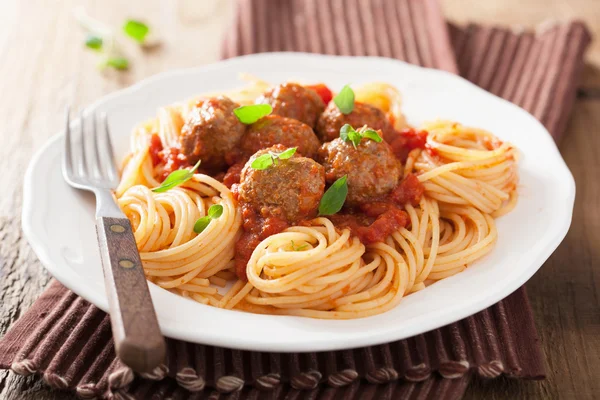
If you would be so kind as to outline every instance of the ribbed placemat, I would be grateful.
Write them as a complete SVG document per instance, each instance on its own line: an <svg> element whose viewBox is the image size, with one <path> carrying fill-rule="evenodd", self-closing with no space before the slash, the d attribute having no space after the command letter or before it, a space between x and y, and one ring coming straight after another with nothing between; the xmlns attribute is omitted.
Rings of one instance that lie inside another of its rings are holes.
<svg viewBox="0 0 600 400"><path fill-rule="evenodd" d="M560 142L566 127L576 95L578 81L584 66L584 53L591 40L590 34L584 23L577 21L569 23L560 23L554 22L543 24L534 32L523 30L516 31L505 28L484 26L471 24L464 28L449 24L454 50L459 61L459 71L462 76L481 87L526 109L544 124L556 141Z"/></svg>
<svg viewBox="0 0 600 400"><path fill-rule="evenodd" d="M384 384L373 384L356 381L346 386L337 388L321 386L314 389L301 391L293 388L288 385L281 385L271 392L267 392L251 387L246 387L241 391L228 394L222 394L215 390L206 390L202 393L191 393L180 386L170 378L157 382L137 378L127 389L115 391L112 397L116 399L149 399L158 400L162 399L179 400L187 399L242 400L258 400L262 399L277 400L297 400L301 399L312 400L316 399L325 400L414 400L435 399L456 400L461 398L469 382L468 376L455 379L446 379L435 375L421 382L405 382L397 380Z"/></svg>
<svg viewBox="0 0 600 400"><path fill-rule="evenodd" d="M344 351L311 353L264 353L233 350L194 344L168 339L168 361L153 373L142 375L146 380L161 381L168 376L188 391L197 392L209 387L223 393L236 392L246 384L263 391L272 391L287 383L295 390L312 390L322 381L331 387L342 387L363 379L370 383L381 384L400 379L406 382L438 382L438 376L449 379L467 378L470 370L489 379L504 373L517 378L543 378L543 365L529 303L524 289L520 289L503 301L469 318L423 335L385 345ZM68 290L57 281L53 282L25 315L18 320L0 342L0 367L25 375L40 373L47 384L57 389L73 389L81 398L93 398L101 395L127 391L135 375L115 357L109 320L105 313Z"/></svg>
<svg viewBox="0 0 600 400"><path fill-rule="evenodd" d="M164 366L141 379L115 359L108 319L105 314L55 282L0 341L0 366L22 374L41 373L48 384L56 388L73 389L81 397L105 396L148 398L144 393L154 393L157 398L183 398L194 392L196 398L217 398L219 393L235 392L232 398L258 398L267 391L275 398L369 398L396 398L401 394L414 398L460 398L468 381L469 371L490 378L504 374L520 378L541 378L544 374L543 361L527 296L523 288L499 303L474 316L429 333L386 345L336 352L293 354L257 353L224 349L169 340L169 357ZM235 23L226 38L223 53L224 57L263 51L290 50L357 55L383 55L463 74L484 88L526 107L545 123L556 138L562 133L575 93L577 71L581 68L583 52L590 39L585 27L578 23L557 25L537 33L473 26L463 29L450 25L452 44L460 56L458 67L454 61L447 28L435 0L364 1L320 0L241 0L238 4ZM544 67L534 68L532 47L544 55ZM246 384L258 389L240 390Z"/></svg>

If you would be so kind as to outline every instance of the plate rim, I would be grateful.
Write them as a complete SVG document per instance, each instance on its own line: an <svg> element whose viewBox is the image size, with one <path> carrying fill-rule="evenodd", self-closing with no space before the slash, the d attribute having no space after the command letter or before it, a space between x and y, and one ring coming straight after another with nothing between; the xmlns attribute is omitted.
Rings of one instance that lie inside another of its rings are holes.
<svg viewBox="0 0 600 400"><path fill-rule="evenodd" d="M575 181L556 144L545 127L534 117L525 110L513 103L488 92L463 78L450 72L417 66L398 60L383 57L365 56L339 56L292 52L273 52L241 56L197 67L176 69L159 73L144 79L130 86L105 95L86 107L86 111L93 110L119 97L131 95L156 81L160 81L176 75L194 74L220 68L226 64L242 62L249 59L258 59L276 57L364 60L397 64L416 70L427 70L433 73L446 75L446 78L460 81L481 94L499 100L510 107L516 112L523 114L547 133L547 140L551 145L561 163L568 192L565 201L569 208L561 220L560 229L556 230L543 249L539 253L534 264L540 266L524 269L511 280L510 289L504 288L495 291L503 294L487 295L486 300L479 303L473 302L447 314L453 314L451 318L429 324L425 329L415 329L420 332L398 335L394 338L378 337L372 340L356 338L349 344L332 341L316 342L311 345L269 344L262 342L254 342L250 345L236 341L225 341L217 335L212 337L205 336L201 339L204 344L248 350L289 352L324 351L346 349L380 344L398 340L426 332L473 315L503 299L519 288L535 274L560 244L568 232L572 220L575 196ZM26 238L42 264L51 274L66 287L105 311L107 307L106 295L99 297L89 293L82 293L78 286L71 281L70 271L57 265L52 258L43 242L35 231L33 217L33 191L34 173L47 150L63 138L64 133L59 132L48 139L36 152L29 163L23 181L22 219L21 225ZM164 335L171 337L199 343L199 338L182 335L166 326L161 326ZM275 316L279 318L290 318L283 316Z"/></svg>

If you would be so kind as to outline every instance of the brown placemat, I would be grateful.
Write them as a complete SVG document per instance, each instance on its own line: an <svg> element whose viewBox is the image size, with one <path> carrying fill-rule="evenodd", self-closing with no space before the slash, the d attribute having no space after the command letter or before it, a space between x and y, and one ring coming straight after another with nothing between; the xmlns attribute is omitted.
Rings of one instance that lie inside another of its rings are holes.
<svg viewBox="0 0 600 400"><path fill-rule="evenodd" d="M429 333L389 344L345 351L310 353L264 353L233 350L194 344L168 339L168 361L153 373L143 375L143 381L162 381L168 376L181 387L193 392L202 391L206 386L222 393L236 392L248 384L262 391L269 391L288 386L296 390L312 390L325 381L329 387L344 387L362 379L373 384L382 384L401 379L399 386L420 382L438 385L441 380L468 380L469 370L489 379L504 373L512 377L537 379L543 377L543 365L529 303L524 289L520 289L503 301L474 316ZM17 321L0 342L0 368L10 368L20 375L42 374L44 381L53 388L74 390L82 399L127 392L135 375L115 357L109 319L105 313L68 290L57 281L53 282L22 318Z"/></svg>
<svg viewBox="0 0 600 400"><path fill-rule="evenodd" d="M104 313L76 296L57 283L53 283L31 309L17 322L0 342L0 366L22 374L40 373L51 387L74 389L82 397L109 395L126 398L133 393L155 393L159 398L189 395L189 389L201 398L210 396L214 388L219 393L234 391L236 396L255 398L269 390L273 398L321 397L344 398L361 395L394 398L397 393L417 393L417 398L460 398L468 381L469 370L485 377L496 377L503 373L518 378L541 378L545 372L529 303L523 288L496 305L474 316L423 335L386 345L336 352L296 354L277 354L236 351L169 340L169 360L163 367L143 379L137 378L115 358L108 320ZM558 136L564 124L574 94L575 80L589 36L582 24L563 24L540 33L516 33L496 28L493 35L484 32L488 28L473 26L463 30L451 25L453 43L461 60L458 67L451 56L450 38L435 0L364 1L316 0L305 1L241 0L237 9L236 21L225 42L223 56L273 50L289 50L349 54L379 54L464 74L482 86L528 107ZM561 56L548 56L543 68L531 68L531 54L525 50L510 52L511 46L536 46L544 49L543 43L563 43ZM509 62L493 52L504 51L514 55ZM237 392L245 383L258 389ZM496 37L495 31L502 31L502 41Z"/></svg>
<svg viewBox="0 0 600 400"><path fill-rule="evenodd" d="M464 28L449 24L454 51L459 62L459 71L462 76L481 87L520 106L528 111L544 124L557 142L562 139L576 96L577 87L584 65L584 53L591 40L590 33L583 22L574 21L569 23L561 23L553 22L540 25L535 32L523 30L516 31L500 27L494 27L471 24Z"/></svg>
<svg viewBox="0 0 600 400"><path fill-rule="evenodd" d="M468 376L455 379L447 379L437 376L433 376L421 382L405 382L397 380L384 384L373 384L356 381L346 386L337 388L321 386L314 389L301 391L293 388L288 385L281 385L271 392L267 392L251 387L245 387L242 391L229 394L222 394L215 390L206 390L202 393L191 393L183 388L170 378L157 382L137 378L127 389L115 391L113 397L117 399L150 399L157 400L161 399L180 400L186 399L251 400L267 399L274 400L320 399L325 400L415 400L434 399L457 400L461 398L469 382Z"/></svg>

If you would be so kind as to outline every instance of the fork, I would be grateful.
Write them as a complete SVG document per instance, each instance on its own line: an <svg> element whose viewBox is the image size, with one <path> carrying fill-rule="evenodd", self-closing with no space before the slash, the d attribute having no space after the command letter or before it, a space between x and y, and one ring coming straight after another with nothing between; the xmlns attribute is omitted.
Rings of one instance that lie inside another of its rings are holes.
<svg viewBox="0 0 600 400"><path fill-rule="evenodd" d="M114 162L114 157L106 114L102 114L99 125L95 114L92 115L92 128L87 133L84 127L84 112L80 111L79 130L80 142L78 146L71 142L70 112L68 107L66 113L65 138L65 149L63 157L63 175L67 183L75 188L94 192L96 199L96 228L109 306L112 329L116 352L123 363L138 372L149 372L165 360L165 342L160 330L130 222L115 202L111 191L118 186L119 174ZM92 141L90 145L86 146L86 140Z"/></svg>

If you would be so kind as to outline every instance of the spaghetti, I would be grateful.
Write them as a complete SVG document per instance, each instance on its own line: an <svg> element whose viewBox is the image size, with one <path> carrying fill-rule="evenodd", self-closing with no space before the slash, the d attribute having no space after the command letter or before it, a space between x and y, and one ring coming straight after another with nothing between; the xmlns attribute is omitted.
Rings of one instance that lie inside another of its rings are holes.
<svg viewBox="0 0 600 400"><path fill-rule="evenodd" d="M147 278L161 287L204 304L256 313L334 319L360 318L384 312L398 305L404 296L422 289L436 281L460 272L492 250L498 235L494 219L510 211L516 205L518 176L515 148L485 131L446 121L439 121L422 126L427 138L421 145L404 147L408 152L402 174L404 178L415 175L424 192L416 202L407 201L402 207L407 223L396 226L384 240L363 243L348 227L335 225L335 219L324 216L308 219L300 223L286 223L277 231L260 237L245 266L247 281L236 277L236 243L248 228L247 209L240 206L238 195L223 183L223 175L213 171L196 172L191 179L165 192L157 193L150 189L160 185L169 167L179 156L157 160L152 142L158 135L162 156L175 147L194 101L161 108L157 118L136 126L132 138L132 152L125 161L121 183L116 192L119 205L131 221ZM384 84L369 84L357 90L357 97L384 110L396 132L406 125L400 110L400 96L395 88ZM248 104L270 85L256 80L241 91L228 94L242 104ZM223 206L223 213L198 234L193 225L215 204ZM361 215L356 220L369 219Z"/></svg>

